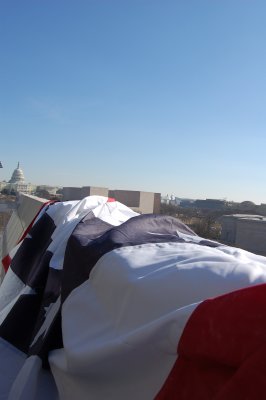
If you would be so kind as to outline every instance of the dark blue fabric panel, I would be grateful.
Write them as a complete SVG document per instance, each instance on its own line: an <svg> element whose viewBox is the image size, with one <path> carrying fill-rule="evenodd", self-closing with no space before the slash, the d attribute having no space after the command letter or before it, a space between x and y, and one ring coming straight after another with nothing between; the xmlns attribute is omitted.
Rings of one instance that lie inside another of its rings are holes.
<svg viewBox="0 0 266 400"><path fill-rule="evenodd" d="M135 216L117 227L111 227L96 218L92 216L78 225L69 239L66 250L63 271L62 300L63 302L71 291L88 279L92 269L99 259L106 253L120 247L149 243L176 242L183 242L184 240L178 236L177 231L187 234L196 235L193 231L180 221L174 218L167 216L151 214Z"/></svg>
<svg viewBox="0 0 266 400"><path fill-rule="evenodd" d="M51 237L56 227L53 220L46 212L36 223L31 229L29 233L30 237L25 238L13 259L11 264L11 268L16 275L27 285L35 288L44 286L46 281L48 265L52 254L47 255L47 249L52 240Z"/></svg>
<svg viewBox="0 0 266 400"><path fill-rule="evenodd" d="M1 337L21 351L27 354L28 352L37 318L39 313L41 301L41 295L24 295L20 296L8 315L0 326L0 337Z"/></svg>

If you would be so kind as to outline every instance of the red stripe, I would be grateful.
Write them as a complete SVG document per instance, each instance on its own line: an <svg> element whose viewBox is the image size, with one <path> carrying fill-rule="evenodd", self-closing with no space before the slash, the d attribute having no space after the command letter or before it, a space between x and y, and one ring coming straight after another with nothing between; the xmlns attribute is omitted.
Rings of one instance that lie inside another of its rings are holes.
<svg viewBox="0 0 266 400"><path fill-rule="evenodd" d="M5 272L7 272L9 265L10 267L11 261L12 261L10 256L9 255L9 254L5 256L2 260L2 264L4 268Z"/></svg>
<svg viewBox="0 0 266 400"><path fill-rule="evenodd" d="M115 198L108 198L107 202L115 202L116 201Z"/></svg>
<svg viewBox="0 0 266 400"><path fill-rule="evenodd" d="M57 200L51 200L42 204L41 208L39 210L31 222L25 230L20 238L17 243L17 244L21 242L26 236L30 230L34 223L37 217L43 208L50 204L57 202ZM2 260L2 262L5 272L7 272L12 260L8 253Z"/></svg>
<svg viewBox="0 0 266 400"><path fill-rule="evenodd" d="M157 396L155 400L220 400L259 399L266 398L266 283L233 292L201 303L191 316L184 330L178 346L178 352L179 356L172 370L163 387Z"/></svg>

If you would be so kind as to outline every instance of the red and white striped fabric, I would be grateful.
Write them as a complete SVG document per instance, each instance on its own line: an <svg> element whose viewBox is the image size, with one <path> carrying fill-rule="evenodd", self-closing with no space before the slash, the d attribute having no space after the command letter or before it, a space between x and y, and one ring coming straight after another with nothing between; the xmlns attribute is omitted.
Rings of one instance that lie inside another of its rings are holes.
<svg viewBox="0 0 266 400"><path fill-rule="evenodd" d="M48 206L49 205L55 203L55 201L53 200L49 200L39 204L39 208L38 212L34 215L29 225L24 228L25 229L21 228L21 235L16 242L16 246L9 249L6 249L6 254L2 254L2 258L1 263L2 261L2 267L4 271L4 273L6 273L12 261L12 260L18 249L23 240L26 236L32 227L36 220L38 218L44 213Z"/></svg>
<svg viewBox="0 0 266 400"><path fill-rule="evenodd" d="M0 389L2 397L12 400L47 399L65 399L122 400L126 399L189 400L261 399L266 396L264 340L266 336L266 258L200 238L179 221L170 217L151 215L138 215L117 202L108 203L106 198L87 198L82 202L60 203L50 206L46 213L37 221L19 249L0 289Z"/></svg>

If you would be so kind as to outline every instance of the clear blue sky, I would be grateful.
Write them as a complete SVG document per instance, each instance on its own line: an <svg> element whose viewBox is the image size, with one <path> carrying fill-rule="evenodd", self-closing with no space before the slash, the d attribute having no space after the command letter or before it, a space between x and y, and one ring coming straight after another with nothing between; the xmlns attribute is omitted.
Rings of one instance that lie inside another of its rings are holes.
<svg viewBox="0 0 266 400"><path fill-rule="evenodd" d="M70 186L94 185L118 189L143 190L194 198L225 198L236 201L251 200L257 203L266 202L265 170L266 164L266 0L70 0L2 0L0 4L0 127L1 147L0 158L4 167L0 172L0 180L9 179L19 160L28 183Z"/></svg>

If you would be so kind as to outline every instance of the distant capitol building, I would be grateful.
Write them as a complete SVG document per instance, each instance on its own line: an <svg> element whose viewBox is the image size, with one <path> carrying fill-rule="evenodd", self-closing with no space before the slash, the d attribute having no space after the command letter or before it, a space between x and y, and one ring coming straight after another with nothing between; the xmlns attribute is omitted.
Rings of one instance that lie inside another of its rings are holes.
<svg viewBox="0 0 266 400"><path fill-rule="evenodd" d="M0 191L4 189L11 193L16 193L34 194L40 197L40 193L36 193L41 191L45 191L49 194L55 196L57 192L60 187L56 186L44 185L35 185L26 182L25 178L24 173L20 166L20 162L19 161L16 168L15 168L9 181L0 181ZM1 161L0 168L3 168Z"/></svg>
<svg viewBox="0 0 266 400"><path fill-rule="evenodd" d="M20 184L25 182L24 174L22 170L19 165L19 161L17 167L15 170L14 169L11 179L9 181L10 184Z"/></svg>
<svg viewBox="0 0 266 400"><path fill-rule="evenodd" d="M5 188L6 189L10 191L15 191L16 193L20 192L24 193L28 193L28 194L32 192L32 185L28 183L25 182L25 179L23 171L20 167L20 163L18 162L17 168L13 171L11 178L8 182L1 182L1 189Z"/></svg>

